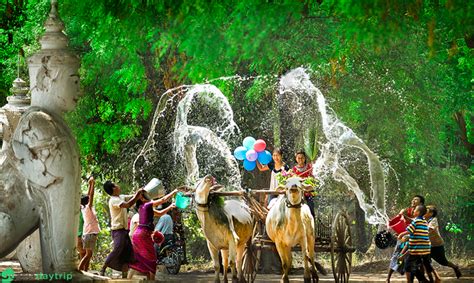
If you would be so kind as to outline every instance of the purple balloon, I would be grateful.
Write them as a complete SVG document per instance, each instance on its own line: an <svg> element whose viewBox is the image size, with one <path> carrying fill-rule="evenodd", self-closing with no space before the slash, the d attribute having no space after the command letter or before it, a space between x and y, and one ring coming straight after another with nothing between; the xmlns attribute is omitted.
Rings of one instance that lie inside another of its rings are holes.
<svg viewBox="0 0 474 283"><path fill-rule="evenodd" d="M248 161L252 161L253 163L253 161L257 160L258 157L258 153L253 149L246 151L246 158Z"/></svg>

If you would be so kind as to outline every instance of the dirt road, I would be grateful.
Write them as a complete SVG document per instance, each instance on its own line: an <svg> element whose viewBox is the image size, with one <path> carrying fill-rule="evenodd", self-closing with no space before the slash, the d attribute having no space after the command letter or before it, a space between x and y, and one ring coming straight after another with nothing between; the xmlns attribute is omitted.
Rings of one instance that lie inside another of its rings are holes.
<svg viewBox="0 0 474 283"><path fill-rule="evenodd" d="M213 282L214 275L211 273L189 272L191 273L181 273L177 275L169 275L157 274L157 281L168 282L190 282L194 283L207 282ZM350 282L385 282L386 278L386 273L371 273L365 274L358 272L350 275ZM280 282L280 275L268 274L258 274L255 282ZM474 276L467 277L463 277L460 279L447 275L443 275L442 282L474 282ZM292 274L290 277L290 282L303 282L303 274ZM394 274L391 282L406 282L405 277L397 274ZM323 276L321 274L319 282L334 282L334 278L331 276Z"/></svg>

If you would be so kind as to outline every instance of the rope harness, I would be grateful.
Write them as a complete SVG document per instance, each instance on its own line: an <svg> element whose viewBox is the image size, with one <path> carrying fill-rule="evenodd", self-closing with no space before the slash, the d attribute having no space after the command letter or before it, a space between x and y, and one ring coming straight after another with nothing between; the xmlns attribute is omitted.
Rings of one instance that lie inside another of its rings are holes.
<svg viewBox="0 0 474 283"><path fill-rule="evenodd" d="M291 204L288 199L287 197L285 200L286 207L289 208L301 208L303 200L302 202L302 200L297 204Z"/></svg>
<svg viewBox="0 0 474 283"><path fill-rule="evenodd" d="M209 202L208 202L204 204L198 203L195 198L195 196L193 193L193 198L192 198L194 203L196 204L196 209L202 212L207 212L209 209Z"/></svg>

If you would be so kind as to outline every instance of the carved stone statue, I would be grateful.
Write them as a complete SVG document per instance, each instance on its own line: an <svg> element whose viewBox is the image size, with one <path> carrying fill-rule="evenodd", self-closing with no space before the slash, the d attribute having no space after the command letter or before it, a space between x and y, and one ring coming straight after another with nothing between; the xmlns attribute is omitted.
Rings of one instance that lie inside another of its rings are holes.
<svg viewBox="0 0 474 283"><path fill-rule="evenodd" d="M13 83L13 86L11 90L12 95L7 97L8 103L1 108L0 109L0 117L2 144L2 151L0 155L6 156L8 150L11 150L11 137L23 113L27 110L30 105L30 97L28 96L29 90L27 83L20 78L16 78ZM16 257L20 263L23 271L30 273L40 273L42 269L41 251L39 230L38 229L21 242L15 251L5 257L8 258Z"/></svg>
<svg viewBox="0 0 474 283"><path fill-rule="evenodd" d="M21 117L11 137L11 142L6 141L0 154L0 228L0 257L7 255L24 239L39 227L40 232L43 272L48 273L69 272L76 269L75 256L75 239L78 228L78 219L80 211L80 165L77 144L62 116L64 112L73 110L79 95L79 78L77 72L79 66L79 59L67 49L68 39L62 32L63 26L57 13L57 1L51 0L52 7L48 18L45 23L46 31L40 41L42 49L28 59L31 91L31 106Z"/></svg>

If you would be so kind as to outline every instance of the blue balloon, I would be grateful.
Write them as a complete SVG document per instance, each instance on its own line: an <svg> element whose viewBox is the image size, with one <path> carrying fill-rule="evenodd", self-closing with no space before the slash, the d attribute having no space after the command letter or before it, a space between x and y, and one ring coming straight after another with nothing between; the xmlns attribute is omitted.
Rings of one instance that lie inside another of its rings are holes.
<svg viewBox="0 0 474 283"><path fill-rule="evenodd" d="M272 159L272 156L270 152L266 150L265 151L259 152L258 155L258 160L260 164L265 165L269 163Z"/></svg>
<svg viewBox="0 0 474 283"><path fill-rule="evenodd" d="M243 142L243 146L247 148L249 150L254 148L254 145L256 141L255 138L251 137L247 137L245 138L244 138Z"/></svg>
<svg viewBox="0 0 474 283"><path fill-rule="evenodd" d="M238 160L245 160L246 158L246 156L247 148L243 146L238 146L234 151L234 157Z"/></svg>
<svg viewBox="0 0 474 283"><path fill-rule="evenodd" d="M250 171L254 170L256 166L256 161L248 161L246 158L243 163L243 166L245 170Z"/></svg>

